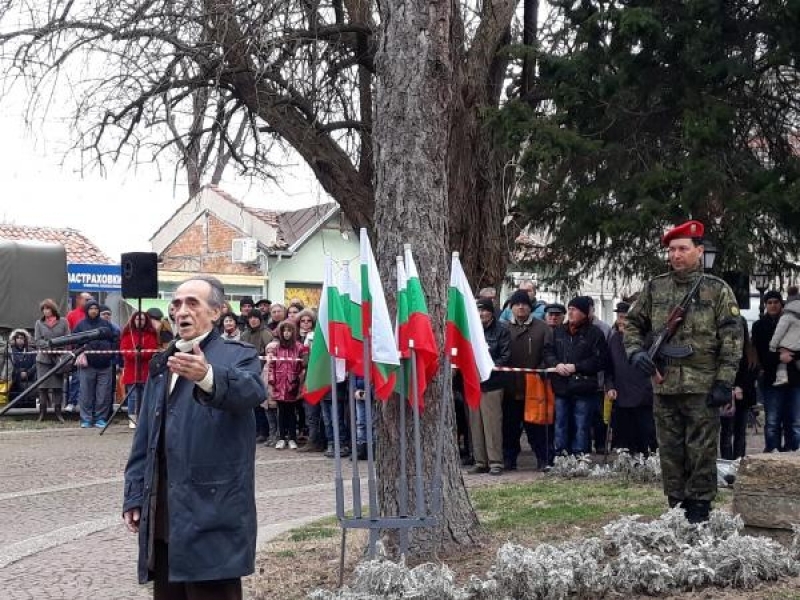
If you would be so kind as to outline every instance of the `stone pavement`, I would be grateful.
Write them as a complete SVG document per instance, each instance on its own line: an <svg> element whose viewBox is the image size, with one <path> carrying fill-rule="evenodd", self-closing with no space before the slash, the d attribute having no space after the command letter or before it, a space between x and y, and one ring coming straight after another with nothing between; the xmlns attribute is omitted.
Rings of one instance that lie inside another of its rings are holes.
<svg viewBox="0 0 800 600"><path fill-rule="evenodd" d="M121 599L150 597L149 586L139 586L135 581L136 537L124 528L120 513L124 466L133 433L122 425L114 425L101 437L98 430L81 430L71 421L67 426L31 431L0 431L0 596L1 600L36 599ZM302 454L259 447L257 451L256 487L260 545L282 532L334 512L333 461L318 453Z"/></svg>

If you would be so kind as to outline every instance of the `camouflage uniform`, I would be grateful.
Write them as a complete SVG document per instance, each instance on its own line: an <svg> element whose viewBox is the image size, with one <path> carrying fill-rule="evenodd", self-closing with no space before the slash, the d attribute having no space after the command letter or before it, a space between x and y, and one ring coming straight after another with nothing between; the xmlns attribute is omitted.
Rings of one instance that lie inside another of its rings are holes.
<svg viewBox="0 0 800 600"><path fill-rule="evenodd" d="M706 274L687 312L686 318L668 344L676 346L691 346L695 352L686 358L670 359L658 365L665 381L654 385L655 398L654 411L661 461L664 491L673 506L685 500L708 503L714 499L717 489L716 463L720 428L719 408L707 406L706 399L716 380L732 386L742 353L743 336L739 321L738 305L730 287L719 278ZM624 332L624 344L629 359L635 352L646 349L646 339L663 328L672 309L680 303L702 272L698 269L685 272L674 271L657 277L646 284L640 296L629 311Z"/></svg>

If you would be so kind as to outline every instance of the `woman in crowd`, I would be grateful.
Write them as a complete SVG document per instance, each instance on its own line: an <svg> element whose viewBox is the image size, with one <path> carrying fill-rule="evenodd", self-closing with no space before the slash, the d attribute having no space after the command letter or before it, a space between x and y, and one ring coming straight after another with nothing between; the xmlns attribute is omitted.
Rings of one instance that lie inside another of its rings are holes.
<svg viewBox="0 0 800 600"><path fill-rule="evenodd" d="M70 330L66 319L60 316L56 303L51 299L44 299L39 306L43 316L34 324L34 342L37 349L42 350L47 349L49 341L53 338L69 334ZM48 404L52 405L56 417L60 422L64 422L61 412L63 380L63 374L55 373L47 378L38 389L40 404L40 421L44 418ZM40 377L56 365L60 355L41 352L36 356L37 372Z"/></svg>
<svg viewBox="0 0 800 600"><path fill-rule="evenodd" d="M302 404L304 411L304 420L308 430L308 441L299 451L306 452L321 452L326 450L324 427L321 403L313 404L303 399ZM316 315L312 310L304 309L297 316L299 339L310 351L314 337L314 330L316 322Z"/></svg>
<svg viewBox="0 0 800 600"><path fill-rule="evenodd" d="M739 365L734 384L734 402L732 406L733 414L728 413L721 416L720 442L720 455L723 459L732 460L745 456L746 450L746 433L748 414L750 410L756 403L756 384L759 368L756 353L749 334L746 320L741 318L744 339L743 352Z"/></svg>
<svg viewBox="0 0 800 600"><path fill-rule="evenodd" d="M282 449L288 446L291 450L297 448L297 412L296 407L305 370L305 360L309 351L297 338L297 326L291 321L287 320L279 324L276 334L277 340L270 343L267 348L267 361L265 365L270 398L277 403L279 436L274 448Z"/></svg>
<svg viewBox="0 0 800 600"><path fill-rule="evenodd" d="M240 341L240 333L236 317L231 314L226 314L222 320L222 332L221 337L225 340L233 340Z"/></svg>
<svg viewBox="0 0 800 600"><path fill-rule="evenodd" d="M122 354L124 370L122 380L126 391L128 413L130 417L138 416L139 402L143 388L148 376L149 363L154 354L160 347L159 332L154 328L153 322L161 322L156 319L151 319L146 312L135 312L121 331L120 348ZM129 427L135 430L135 420L129 420Z"/></svg>

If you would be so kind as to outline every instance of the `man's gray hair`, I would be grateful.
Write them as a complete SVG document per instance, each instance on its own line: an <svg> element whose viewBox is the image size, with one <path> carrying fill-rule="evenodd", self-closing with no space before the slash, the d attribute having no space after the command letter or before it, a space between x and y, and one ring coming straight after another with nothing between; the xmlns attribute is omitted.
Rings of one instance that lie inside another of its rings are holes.
<svg viewBox="0 0 800 600"><path fill-rule="evenodd" d="M190 281L203 281L209 284L211 291L207 300L210 307L213 308L221 308L226 301L224 287L221 281L216 277L205 275L195 275L181 282L181 285Z"/></svg>

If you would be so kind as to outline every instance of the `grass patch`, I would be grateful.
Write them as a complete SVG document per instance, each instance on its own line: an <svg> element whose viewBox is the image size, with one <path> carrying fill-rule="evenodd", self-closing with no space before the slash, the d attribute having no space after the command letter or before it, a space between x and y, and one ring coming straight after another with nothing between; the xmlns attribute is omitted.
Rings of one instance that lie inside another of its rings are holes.
<svg viewBox="0 0 800 600"><path fill-rule="evenodd" d="M578 483L574 480L544 479L531 484L522 484L474 490L471 495L482 524L490 531L499 533L524 530L537 534L556 525L581 525L614 518L620 515L640 514L644 516L653 517L662 513L665 507L662 492L653 486L645 485L630 485L615 481L586 480Z"/></svg>
<svg viewBox="0 0 800 600"><path fill-rule="evenodd" d="M339 532L338 528L334 529L334 527L330 526L312 525L293 530L289 532L289 540L293 542L299 542L317 539L324 539L333 537Z"/></svg>

